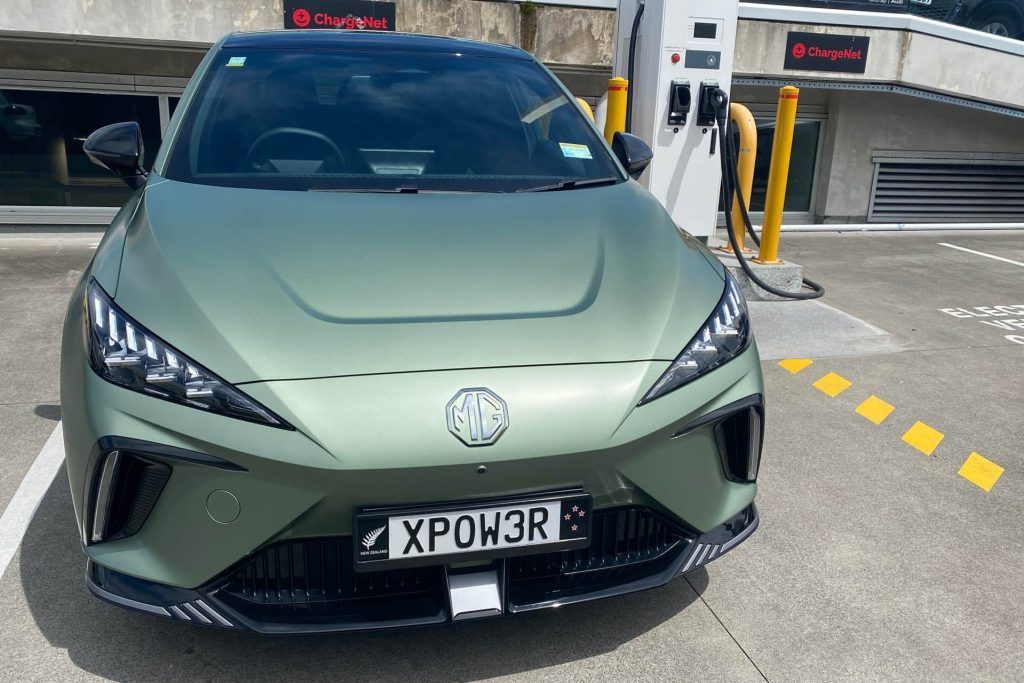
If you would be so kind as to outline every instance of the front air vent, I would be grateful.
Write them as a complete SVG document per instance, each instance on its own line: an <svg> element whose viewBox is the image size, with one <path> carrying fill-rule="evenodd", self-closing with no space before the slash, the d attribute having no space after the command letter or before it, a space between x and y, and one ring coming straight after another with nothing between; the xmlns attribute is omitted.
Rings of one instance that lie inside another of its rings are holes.
<svg viewBox="0 0 1024 683"><path fill-rule="evenodd" d="M715 425L714 432L716 442L727 478L733 481L746 482L756 481L759 465L763 434L762 406L754 405L733 413Z"/></svg>
<svg viewBox="0 0 1024 683"><path fill-rule="evenodd" d="M93 543L127 537L138 533L148 518L171 473L171 468L164 464L148 460L133 453L120 451L112 451L102 456L94 489L92 521L90 539Z"/></svg>

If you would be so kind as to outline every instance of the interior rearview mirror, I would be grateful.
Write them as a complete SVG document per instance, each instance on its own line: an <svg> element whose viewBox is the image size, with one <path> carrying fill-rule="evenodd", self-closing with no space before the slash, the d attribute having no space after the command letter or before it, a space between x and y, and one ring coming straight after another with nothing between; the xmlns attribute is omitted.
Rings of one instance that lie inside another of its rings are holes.
<svg viewBox="0 0 1024 683"><path fill-rule="evenodd" d="M94 131L86 140L83 146L83 150L92 162L118 175L131 189L136 189L145 184L147 175L141 165L144 153L144 146L140 126L136 121L111 124Z"/></svg>
<svg viewBox="0 0 1024 683"><path fill-rule="evenodd" d="M653 151L642 139L634 135L622 132L616 132L612 141L612 150L629 175L635 179L639 178L650 163L653 158Z"/></svg>

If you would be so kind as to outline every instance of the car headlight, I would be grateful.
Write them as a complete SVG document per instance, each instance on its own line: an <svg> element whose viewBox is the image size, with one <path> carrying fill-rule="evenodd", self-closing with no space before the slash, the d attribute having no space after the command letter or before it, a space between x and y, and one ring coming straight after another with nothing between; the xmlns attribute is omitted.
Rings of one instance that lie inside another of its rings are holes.
<svg viewBox="0 0 1024 683"><path fill-rule="evenodd" d="M732 277L727 274L725 291L717 307L705 324L642 399L638 405L642 405L673 391L702 375L722 365L738 355L748 346L751 337L747 307L743 296Z"/></svg>
<svg viewBox="0 0 1024 683"><path fill-rule="evenodd" d="M96 281L91 280L88 289L87 313L89 334L89 362L94 371L107 381L131 390L184 405L240 419L292 430L286 422L209 371L158 338L119 309Z"/></svg>

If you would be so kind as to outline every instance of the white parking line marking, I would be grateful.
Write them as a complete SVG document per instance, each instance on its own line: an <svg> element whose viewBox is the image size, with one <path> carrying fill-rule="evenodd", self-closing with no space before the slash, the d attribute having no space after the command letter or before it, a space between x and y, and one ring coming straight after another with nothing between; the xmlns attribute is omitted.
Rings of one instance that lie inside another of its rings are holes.
<svg viewBox="0 0 1024 683"><path fill-rule="evenodd" d="M0 518L0 577L2 577L19 546L37 509L64 460L64 448L62 432L62 422L58 423L19 486Z"/></svg>
<svg viewBox="0 0 1024 683"><path fill-rule="evenodd" d="M938 243L939 245L969 253L1004 262L1019 266L1024 267L1024 262L1017 261L999 256L947 243Z"/></svg>

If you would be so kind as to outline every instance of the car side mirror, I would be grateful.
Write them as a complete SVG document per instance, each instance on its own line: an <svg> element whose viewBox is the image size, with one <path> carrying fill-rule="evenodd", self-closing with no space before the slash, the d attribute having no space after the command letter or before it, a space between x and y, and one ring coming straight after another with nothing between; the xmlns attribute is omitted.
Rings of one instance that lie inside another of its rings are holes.
<svg viewBox="0 0 1024 683"><path fill-rule="evenodd" d="M98 129L88 136L83 146L83 150L91 161L119 176L131 189L137 189L145 184L147 176L141 165L144 153L144 146L140 126L136 121L112 124Z"/></svg>
<svg viewBox="0 0 1024 683"><path fill-rule="evenodd" d="M612 141L612 151L632 178L638 179L653 159L653 151L642 139L634 135L622 132L616 132Z"/></svg>

